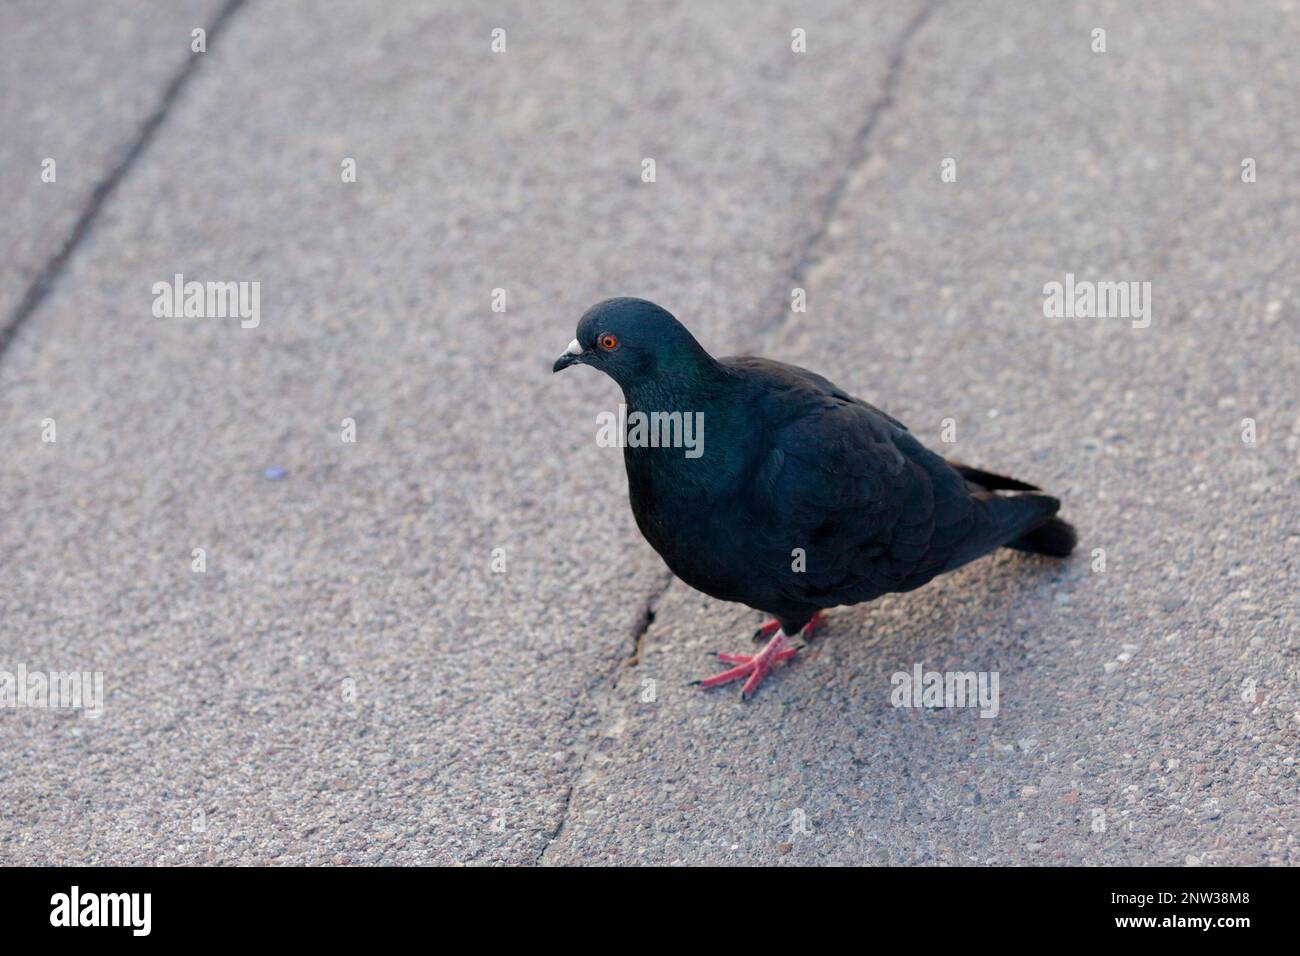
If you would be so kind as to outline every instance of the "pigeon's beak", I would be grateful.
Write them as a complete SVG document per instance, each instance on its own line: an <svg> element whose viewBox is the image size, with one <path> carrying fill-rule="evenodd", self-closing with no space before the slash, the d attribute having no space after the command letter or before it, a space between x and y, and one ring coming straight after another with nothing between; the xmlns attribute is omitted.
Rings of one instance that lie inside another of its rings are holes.
<svg viewBox="0 0 1300 956"><path fill-rule="evenodd" d="M576 337L556 360L553 366L553 373L558 372L571 365L580 362L583 354L583 350Z"/></svg>

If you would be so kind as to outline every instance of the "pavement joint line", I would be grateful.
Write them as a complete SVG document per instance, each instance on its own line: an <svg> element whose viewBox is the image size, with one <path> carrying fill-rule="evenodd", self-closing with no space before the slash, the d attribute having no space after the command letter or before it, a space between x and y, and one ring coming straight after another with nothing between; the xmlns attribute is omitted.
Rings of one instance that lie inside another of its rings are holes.
<svg viewBox="0 0 1300 956"><path fill-rule="evenodd" d="M153 139L192 75L196 72L200 60L206 57L192 54L165 87L157 105L141 126L134 140L119 160L97 184L69 233L58 250L46 261L28 287L20 302L0 326L0 360L4 356L19 330L42 303L83 240L87 236L108 200ZM216 15L207 31L207 39L212 42L219 36L228 20L245 4L246 0L228 0Z"/></svg>
<svg viewBox="0 0 1300 956"><path fill-rule="evenodd" d="M621 659L611 671L603 688L590 698L595 708L599 726L604 726L603 711L608 697L617 685L621 672L634 661L639 662L645 637L656 616L656 607L673 583L674 577L670 572L664 571L659 575L660 585L650 592L634 620L631 636L633 644L633 656ZM533 865L544 865L546 856L553 845L558 842L569 820L573 794L583 780L591 748L590 744L584 744L567 788L558 824L549 835ZM582 698L577 698L573 707L562 723L565 727L576 717Z"/></svg>
<svg viewBox="0 0 1300 956"><path fill-rule="evenodd" d="M835 181L823 200L820 213L811 231L797 249L794 264L782 289L777 290L776 301L785 302L787 287L800 285L807 277L812 267L819 259L818 250L828 233L849 186L870 155L868 144L883 115L894 105L912 41L942 4L944 0L927 0L902 30L894 45L879 96L868 108L865 118L850 140L848 157ZM779 333L789 320L790 310L783 304L754 330L753 342L766 342Z"/></svg>
<svg viewBox="0 0 1300 956"><path fill-rule="evenodd" d="M649 629L655 619L657 602L671 585L671 578L662 588L658 590L645 601L633 629L633 653L622 662L624 667L639 666L644 648L644 640Z"/></svg>
<svg viewBox="0 0 1300 956"><path fill-rule="evenodd" d="M928 0L905 26L894 45L880 95L869 107L865 119L852 138L850 155L823 202L816 226L799 248L790 275L795 285L805 277L809 268L817 259L817 250L826 235L850 183L868 156L867 145L883 114L893 105L911 41L944 0ZM672 585L674 578L670 573L663 576L661 585L650 593L639 612L633 627L633 653L615 667L599 696L607 699L617 685L620 674L624 668L640 660L649 631L656 618L656 606ZM583 780L591 748L589 744L584 744L566 792L558 824L547 838L533 865L543 865L550 850L560 839L570 818L574 793ZM758 326L754 338L761 342L771 341L790 320L784 307ZM599 723L603 724L604 700L593 699ZM577 715L579 702L574 707L562 722L566 727Z"/></svg>

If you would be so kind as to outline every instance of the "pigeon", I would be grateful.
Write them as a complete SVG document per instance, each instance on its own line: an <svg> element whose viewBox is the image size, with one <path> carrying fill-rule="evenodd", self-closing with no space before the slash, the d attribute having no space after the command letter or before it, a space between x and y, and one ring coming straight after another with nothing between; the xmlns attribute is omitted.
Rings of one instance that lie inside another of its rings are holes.
<svg viewBox="0 0 1300 956"><path fill-rule="evenodd" d="M1060 558L1068 557L1077 542L1073 526L1056 516L1061 503L1030 484L951 461L926 448L896 419L805 368L757 357L713 358L672 314L650 301L622 296L597 303L580 318L576 337L554 362L553 373L578 364L601 370L622 388L626 414L622 438L631 508L641 533L680 580L713 598L746 605L772 617L754 636L770 639L757 654L718 654L728 669L696 683L706 689L744 679L741 700L750 698L777 662L792 659L802 647L792 643L801 632L810 639L828 609L871 601L885 594L910 591L1001 547Z"/></svg>

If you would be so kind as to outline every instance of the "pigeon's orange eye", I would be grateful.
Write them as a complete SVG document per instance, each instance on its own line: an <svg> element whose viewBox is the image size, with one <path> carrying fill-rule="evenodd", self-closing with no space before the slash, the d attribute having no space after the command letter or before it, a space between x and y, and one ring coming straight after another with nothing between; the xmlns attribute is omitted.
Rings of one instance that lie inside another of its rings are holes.
<svg viewBox="0 0 1300 956"><path fill-rule="evenodd" d="M607 351L613 351L619 346L619 340L614 334L606 333L600 336L598 341L601 348Z"/></svg>

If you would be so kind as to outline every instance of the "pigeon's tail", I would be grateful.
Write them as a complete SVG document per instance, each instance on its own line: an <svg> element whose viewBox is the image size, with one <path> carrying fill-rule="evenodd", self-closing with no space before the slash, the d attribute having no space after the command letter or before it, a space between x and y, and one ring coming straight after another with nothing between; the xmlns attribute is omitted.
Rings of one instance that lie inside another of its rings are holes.
<svg viewBox="0 0 1300 956"><path fill-rule="evenodd" d="M984 505L991 513L984 516L996 535L998 528L1006 524L1015 525L1018 520L1028 520L1027 530L1001 543L1005 546L1027 552L1057 557L1068 557L1078 542L1074 526L1054 515L1059 508L1059 500L1045 495L1019 495L1009 498L979 493L993 491L1015 491L1038 492L1038 487L1021 481L985 471L954 461L948 461L949 465L958 471L979 500L998 503Z"/></svg>
<svg viewBox="0 0 1300 956"><path fill-rule="evenodd" d="M1038 487L1019 480L996 474L972 467L949 459L948 464L957 471L968 484L974 486L974 490L985 490L1040 491Z"/></svg>
<svg viewBox="0 0 1300 956"><path fill-rule="evenodd" d="M1031 531L1008 543L1007 547L1027 552L1062 558L1070 556L1077 543L1077 534L1073 525L1058 517L1053 516L1047 521Z"/></svg>
<svg viewBox="0 0 1300 956"><path fill-rule="evenodd" d="M1055 516L1060 506L1059 499L1043 494L1029 493L1006 496L980 491L971 496L976 504L974 525L945 566L945 570L951 570L1003 546L1031 552L1063 557L1072 551L1076 539L1073 527Z"/></svg>

